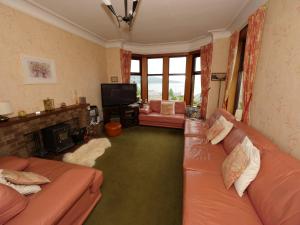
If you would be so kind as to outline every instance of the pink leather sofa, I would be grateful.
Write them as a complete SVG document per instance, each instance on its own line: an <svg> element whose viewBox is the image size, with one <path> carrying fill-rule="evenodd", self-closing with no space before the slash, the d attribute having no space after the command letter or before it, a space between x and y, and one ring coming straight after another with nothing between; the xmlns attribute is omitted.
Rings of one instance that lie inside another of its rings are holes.
<svg viewBox="0 0 300 225"><path fill-rule="evenodd" d="M139 119L139 123L140 125L153 126L165 127L174 128L184 128L185 120L185 112L186 106L185 102L181 102L177 101L175 103L175 115L164 115L160 113L161 107L161 100L150 100L149 103L149 107L140 109Z"/></svg>
<svg viewBox="0 0 300 225"><path fill-rule="evenodd" d="M219 110L205 124L201 123L196 124L191 121L187 121L185 130L184 169L184 188L183 211L183 225L214 225L218 224L227 225L300 225L300 161L283 152L274 144L268 139L251 127L236 121L232 115L223 110ZM250 138L253 143L261 152L261 167L258 175L248 188L247 192L241 199L237 194L233 186L228 190L225 189L221 173L221 166L227 154L231 152L237 143L241 142L246 135ZM221 114L226 118L234 123L234 128L224 140L219 145L203 144L203 135L208 128Z"/></svg>
<svg viewBox="0 0 300 225"><path fill-rule="evenodd" d="M28 202L27 207L18 214L8 220L7 225L19 225L23 224L38 225L51 225L55 224L62 225L78 225L83 223L100 198L101 194L99 189L103 181L103 176L102 172L94 169L65 163L56 161L33 158L24 159L11 156L0 158L0 169L9 169L21 171L28 171L37 173L48 177L51 181L51 183L41 186L42 190L38 193L27 196ZM3 211L3 208L0 201L0 207ZM4 196L1 192L0 195Z"/></svg>

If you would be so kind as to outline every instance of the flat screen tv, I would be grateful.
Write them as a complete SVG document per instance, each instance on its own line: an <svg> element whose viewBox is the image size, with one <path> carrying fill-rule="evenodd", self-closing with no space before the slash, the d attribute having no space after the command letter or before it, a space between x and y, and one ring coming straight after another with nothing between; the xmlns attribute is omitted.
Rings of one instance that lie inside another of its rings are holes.
<svg viewBox="0 0 300 225"><path fill-rule="evenodd" d="M136 84L101 84L102 105L103 107L114 106L123 105L127 105L138 102L137 101L137 88Z"/></svg>

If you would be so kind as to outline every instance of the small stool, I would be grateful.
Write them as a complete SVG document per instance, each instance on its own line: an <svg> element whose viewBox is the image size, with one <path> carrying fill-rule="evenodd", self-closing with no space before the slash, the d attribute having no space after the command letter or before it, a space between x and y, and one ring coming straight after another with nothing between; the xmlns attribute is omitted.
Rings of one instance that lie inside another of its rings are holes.
<svg viewBox="0 0 300 225"><path fill-rule="evenodd" d="M112 137L114 137L120 135L122 131L122 125L118 122L110 122L106 124L105 125L105 131L107 135L107 136Z"/></svg>

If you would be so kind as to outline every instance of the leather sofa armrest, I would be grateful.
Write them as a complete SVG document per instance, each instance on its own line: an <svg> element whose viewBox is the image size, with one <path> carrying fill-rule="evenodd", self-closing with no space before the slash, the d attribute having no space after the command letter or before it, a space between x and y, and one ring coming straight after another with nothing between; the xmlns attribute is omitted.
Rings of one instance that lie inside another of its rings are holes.
<svg viewBox="0 0 300 225"><path fill-rule="evenodd" d="M72 169L64 173L54 181L44 186L41 191L34 195L30 197L29 203L25 209L18 215L9 221L8 221L7 225L27 224L36 225L49 225L56 224L81 196L86 191L93 186L93 182L95 181L95 170L89 169L83 169Z"/></svg>

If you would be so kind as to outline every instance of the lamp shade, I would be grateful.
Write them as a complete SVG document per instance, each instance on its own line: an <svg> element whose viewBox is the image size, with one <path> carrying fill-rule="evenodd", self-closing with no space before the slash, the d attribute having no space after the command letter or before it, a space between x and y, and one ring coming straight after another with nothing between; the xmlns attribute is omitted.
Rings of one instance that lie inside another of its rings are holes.
<svg viewBox="0 0 300 225"><path fill-rule="evenodd" d="M13 113L11 105L9 102L0 102L0 115L8 115L12 113Z"/></svg>

